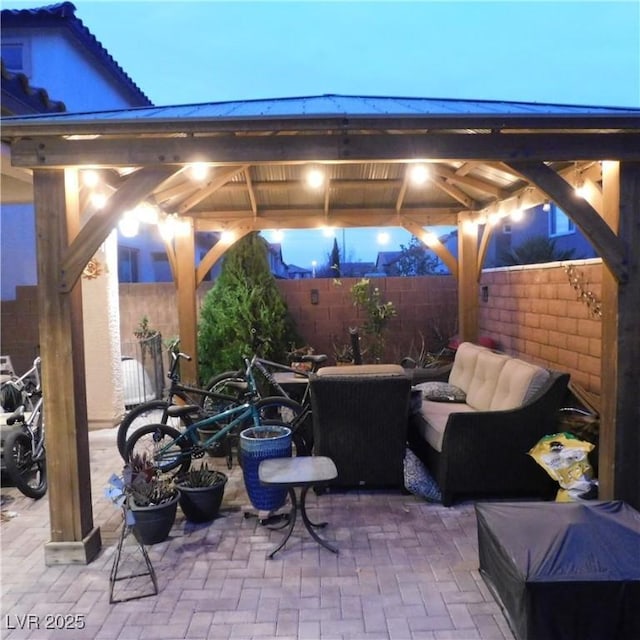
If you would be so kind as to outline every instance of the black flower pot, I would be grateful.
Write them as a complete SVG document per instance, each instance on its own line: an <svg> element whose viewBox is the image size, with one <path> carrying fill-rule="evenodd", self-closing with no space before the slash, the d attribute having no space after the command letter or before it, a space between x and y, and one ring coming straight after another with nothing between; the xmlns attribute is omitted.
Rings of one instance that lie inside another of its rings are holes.
<svg viewBox="0 0 640 640"><path fill-rule="evenodd" d="M192 487L184 483L178 483L180 494L179 504L187 520L194 523L202 523L212 521L218 514L222 501L227 480L227 476L219 471L218 473L219 479L213 485L205 487Z"/></svg>
<svg viewBox="0 0 640 640"><path fill-rule="evenodd" d="M159 505L143 506L137 506L132 499L129 503L129 507L132 513L134 521L134 534L140 543L147 545L151 545L165 541L168 537L175 520L180 493L177 491L175 497Z"/></svg>

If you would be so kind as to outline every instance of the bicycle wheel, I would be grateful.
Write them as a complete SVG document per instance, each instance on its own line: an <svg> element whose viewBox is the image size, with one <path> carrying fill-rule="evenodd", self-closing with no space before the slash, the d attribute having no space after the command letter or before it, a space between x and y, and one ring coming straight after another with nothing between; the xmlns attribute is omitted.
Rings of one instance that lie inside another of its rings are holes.
<svg viewBox="0 0 640 640"><path fill-rule="evenodd" d="M244 402L246 385L245 379L241 371L226 371L210 379L206 386L206 390L217 396L210 396L204 395L202 403L204 411L209 415L214 415Z"/></svg>
<svg viewBox="0 0 640 640"><path fill-rule="evenodd" d="M39 499L45 495L47 488L46 461L44 454L36 460L33 457L30 435L18 430L12 430L5 440L3 453L7 472L14 484L25 496L35 499Z"/></svg>
<svg viewBox="0 0 640 640"><path fill-rule="evenodd" d="M182 433L175 428L162 424L152 424L139 428L126 442L126 460L130 461L133 455L145 456L153 461L159 472L176 476L189 470L191 462L191 445L183 439L175 442Z"/></svg>
<svg viewBox="0 0 640 640"><path fill-rule="evenodd" d="M171 418L166 415L166 411L170 404L168 401L158 399L141 404L129 411L122 420L118 428L117 437L117 445L119 453L125 462L127 461L126 452L127 442L136 431L142 427L151 424L166 424L174 428L181 430L192 424L192 420L187 416L183 418Z"/></svg>
<svg viewBox="0 0 640 640"><path fill-rule="evenodd" d="M312 437L308 427L310 423L310 413L299 403L288 398L276 396L259 399L256 404L260 422L267 424L282 424L291 428L293 444L295 448L294 455L311 455L312 445Z"/></svg>

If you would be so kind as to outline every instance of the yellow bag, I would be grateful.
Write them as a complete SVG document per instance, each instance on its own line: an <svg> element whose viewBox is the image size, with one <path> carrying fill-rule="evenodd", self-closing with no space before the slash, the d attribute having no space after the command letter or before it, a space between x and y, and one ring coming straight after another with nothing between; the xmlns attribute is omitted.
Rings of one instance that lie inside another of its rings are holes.
<svg viewBox="0 0 640 640"><path fill-rule="evenodd" d="M562 502L578 501L596 497L597 491L597 481L593 477L593 470L588 460L588 453L593 450L595 445L577 438L571 433L559 433L545 436L528 452L536 461L539 465L543 467L550 477L559 482L560 486L555 501Z"/></svg>

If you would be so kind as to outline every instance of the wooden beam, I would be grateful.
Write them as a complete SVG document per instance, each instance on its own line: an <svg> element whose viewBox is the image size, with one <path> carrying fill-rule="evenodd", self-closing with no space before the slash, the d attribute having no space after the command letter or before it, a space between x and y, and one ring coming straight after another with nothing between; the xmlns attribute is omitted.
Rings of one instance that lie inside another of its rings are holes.
<svg viewBox="0 0 640 640"><path fill-rule="evenodd" d="M220 231L240 225L252 225L255 230L264 229L301 229L319 227L328 225L351 228L377 226L397 226L397 212L392 208L332 209L327 217L322 207L312 208L276 209L261 209L256 218L251 210L237 211L216 211L200 212L196 215L191 214L197 224L198 230L205 231ZM415 222L424 226L441 225L456 225L459 210L448 207L441 208L415 208L403 209L402 214Z"/></svg>
<svg viewBox="0 0 640 640"><path fill-rule="evenodd" d="M177 290L178 324L181 350L192 356L191 360L182 362L180 371L182 380L189 384L198 383L197 323L196 285L195 250L195 237L193 225L190 223L188 227L188 233L183 232L175 237L175 248L177 272L176 276Z"/></svg>
<svg viewBox="0 0 640 640"><path fill-rule="evenodd" d="M588 202L581 198L576 198L573 187L568 183L552 169L542 162L523 162L513 161L508 164L527 179L535 184L562 208L561 209L578 225L584 234L615 276L618 281L625 281L628 277L628 245L613 232L611 228L593 208Z"/></svg>
<svg viewBox="0 0 640 640"><path fill-rule="evenodd" d="M232 136L185 138L129 138L115 139L102 137L91 140L71 140L67 138L26 138L15 141L12 147L12 165L29 167L100 166L107 165L117 167L190 163L198 161L222 164L239 164L329 162L379 162L425 158L436 161L446 160L525 161L563 161L613 159L635 161L640 160L640 134L636 133L475 133L347 134L295 136Z"/></svg>
<svg viewBox="0 0 640 640"><path fill-rule="evenodd" d="M478 336L478 282L477 273L478 251L478 226L461 221L458 226L458 334L461 341L477 342Z"/></svg>
<svg viewBox="0 0 640 640"><path fill-rule="evenodd" d="M255 192L255 190L251 176L250 168L248 166L244 168L245 183L246 183L245 187L248 193L252 211L254 215L254 217L258 215L258 207Z"/></svg>
<svg viewBox="0 0 640 640"><path fill-rule="evenodd" d="M456 278L458 277L458 263L456 259L447 248L434 234L427 231L420 225L402 216L401 219L401 225L403 227L435 253L445 264L453 276Z"/></svg>
<svg viewBox="0 0 640 640"><path fill-rule="evenodd" d="M200 202L217 191L225 184L235 176L246 171L246 166L224 168L214 176L204 185L200 185L199 190L182 202L177 209L177 213L183 214L187 212Z"/></svg>
<svg viewBox="0 0 640 640"><path fill-rule="evenodd" d="M197 268L196 279L197 285L201 284L209 271L228 249L239 240L254 229L250 227L239 227L232 230L233 237L232 241L220 241L211 248L201 261Z"/></svg>
<svg viewBox="0 0 640 640"><path fill-rule="evenodd" d="M155 188L175 172L174 168L165 167L159 168L150 167L141 169L132 174L120 188L112 194L104 208L90 218L80 231L66 251L61 262L60 275L60 290L69 293L77 281L87 263L116 224L123 211L133 207L152 192Z"/></svg>
<svg viewBox="0 0 640 640"><path fill-rule="evenodd" d="M601 396L599 475L601 498L623 500L635 508L640 510L640 482L638 472L640 465L640 404L637 399L640 386L640 315L640 255L637 249L629 252L629 279L624 282L618 281L607 267L603 269L602 306ZM618 163L606 162L603 168L603 193L606 220L630 246L636 248L640 246L640 163Z"/></svg>
<svg viewBox="0 0 640 640"><path fill-rule="evenodd" d="M84 359L82 304L81 288L77 285L69 295L62 295L57 287L61 258L70 240L77 234L80 226L77 172L35 170L34 175L34 197L36 216L36 236L38 259L38 301L44 411L47 428L47 466L51 540L45 547L45 561L46 565L59 564L88 563L98 554L101 545L100 532L93 524L89 456Z"/></svg>
<svg viewBox="0 0 640 640"><path fill-rule="evenodd" d="M477 260L476 271L477 282L480 282L484 263L488 249L490 240L493 234L494 228L494 224L486 223L483 228Z"/></svg>
<svg viewBox="0 0 640 640"><path fill-rule="evenodd" d="M405 172L396 201L395 208L399 213L403 206L410 179L409 176L409 171L410 167L408 165L405 169Z"/></svg>
<svg viewBox="0 0 640 640"><path fill-rule="evenodd" d="M443 176L437 175L432 177L433 184L462 204L469 210L477 210L480 206L479 204L467 194L457 187L451 184Z"/></svg>
<svg viewBox="0 0 640 640"><path fill-rule="evenodd" d="M448 181L458 183L489 194L496 198L501 199L508 197L509 193L505 190L495 185L480 179L469 176L465 173L464 175L459 174L458 171L454 171L441 164L433 163L431 166L432 171L442 178L444 178ZM472 164L466 163L465 166Z"/></svg>

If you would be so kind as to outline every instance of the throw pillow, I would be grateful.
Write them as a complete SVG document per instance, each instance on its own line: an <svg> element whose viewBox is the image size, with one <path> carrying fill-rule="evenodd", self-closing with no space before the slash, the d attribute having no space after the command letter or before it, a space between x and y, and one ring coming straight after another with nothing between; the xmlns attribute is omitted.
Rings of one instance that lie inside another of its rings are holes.
<svg viewBox="0 0 640 640"><path fill-rule="evenodd" d="M405 449L404 468L404 479L405 487L410 493L423 498L431 502L441 502L442 498L440 489L422 462L410 448Z"/></svg>
<svg viewBox="0 0 640 640"><path fill-rule="evenodd" d="M439 402L451 402L464 403L466 400L466 393L458 387L444 382L427 382L419 385L423 392L423 397L428 400Z"/></svg>

